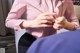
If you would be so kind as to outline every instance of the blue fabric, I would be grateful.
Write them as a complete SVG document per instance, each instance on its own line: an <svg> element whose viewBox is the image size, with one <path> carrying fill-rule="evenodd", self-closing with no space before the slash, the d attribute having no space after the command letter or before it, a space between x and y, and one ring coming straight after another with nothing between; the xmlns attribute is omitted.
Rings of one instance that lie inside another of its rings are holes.
<svg viewBox="0 0 80 53"><path fill-rule="evenodd" d="M36 40L30 47L26 53L80 53L80 30L78 30L74 31L66 32L54 35L42 38Z"/></svg>

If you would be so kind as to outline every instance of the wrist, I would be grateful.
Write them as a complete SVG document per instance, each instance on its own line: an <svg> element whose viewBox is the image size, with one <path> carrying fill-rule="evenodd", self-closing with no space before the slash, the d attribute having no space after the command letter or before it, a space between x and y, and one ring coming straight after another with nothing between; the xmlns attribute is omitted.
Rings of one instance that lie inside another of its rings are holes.
<svg viewBox="0 0 80 53"><path fill-rule="evenodd" d="M31 21L23 21L22 26L24 28L30 28L31 24Z"/></svg>
<svg viewBox="0 0 80 53"><path fill-rule="evenodd" d="M66 20L64 23L64 28L70 30L74 30L75 26L73 23L69 22Z"/></svg>

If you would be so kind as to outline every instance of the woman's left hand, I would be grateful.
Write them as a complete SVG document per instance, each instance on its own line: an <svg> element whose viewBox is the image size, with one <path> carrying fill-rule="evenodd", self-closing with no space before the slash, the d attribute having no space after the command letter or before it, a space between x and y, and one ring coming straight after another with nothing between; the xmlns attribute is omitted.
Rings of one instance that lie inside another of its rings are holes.
<svg viewBox="0 0 80 53"><path fill-rule="evenodd" d="M64 25L66 20L64 16L60 17L57 17L55 20L55 22L53 26L54 29L58 30L64 27Z"/></svg>

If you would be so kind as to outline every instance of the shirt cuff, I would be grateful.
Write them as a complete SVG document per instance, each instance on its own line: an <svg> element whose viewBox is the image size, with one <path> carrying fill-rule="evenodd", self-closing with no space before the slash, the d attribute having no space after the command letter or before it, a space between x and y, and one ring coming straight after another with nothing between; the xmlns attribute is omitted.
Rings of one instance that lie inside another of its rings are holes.
<svg viewBox="0 0 80 53"><path fill-rule="evenodd" d="M18 31L23 29L20 25L23 21L24 23L24 20L18 20L14 27L14 30Z"/></svg>

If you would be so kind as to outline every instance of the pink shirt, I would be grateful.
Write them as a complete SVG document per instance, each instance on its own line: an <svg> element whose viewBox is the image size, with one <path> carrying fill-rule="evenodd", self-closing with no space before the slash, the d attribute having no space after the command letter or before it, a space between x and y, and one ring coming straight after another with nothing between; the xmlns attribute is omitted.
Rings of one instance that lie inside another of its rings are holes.
<svg viewBox="0 0 80 53"><path fill-rule="evenodd" d="M25 20L32 20L36 18L39 14L46 12L56 12L60 17L60 15L64 15L68 21L73 22L75 24L75 28L77 28L79 25L77 18L74 11L73 5L71 1L72 0L65 0L61 2L62 1L56 0L15 0L11 10L10 11L7 17L6 22L6 26L13 29L17 30L21 30L20 24ZM55 34L56 32L56 30L55 30L51 27L47 28L43 28L33 29L35 28L31 29L32 28L26 29L29 31L27 32L35 36L40 36L38 37L42 36L46 36L51 34ZM20 19L23 13L27 14L26 15L25 19Z"/></svg>

